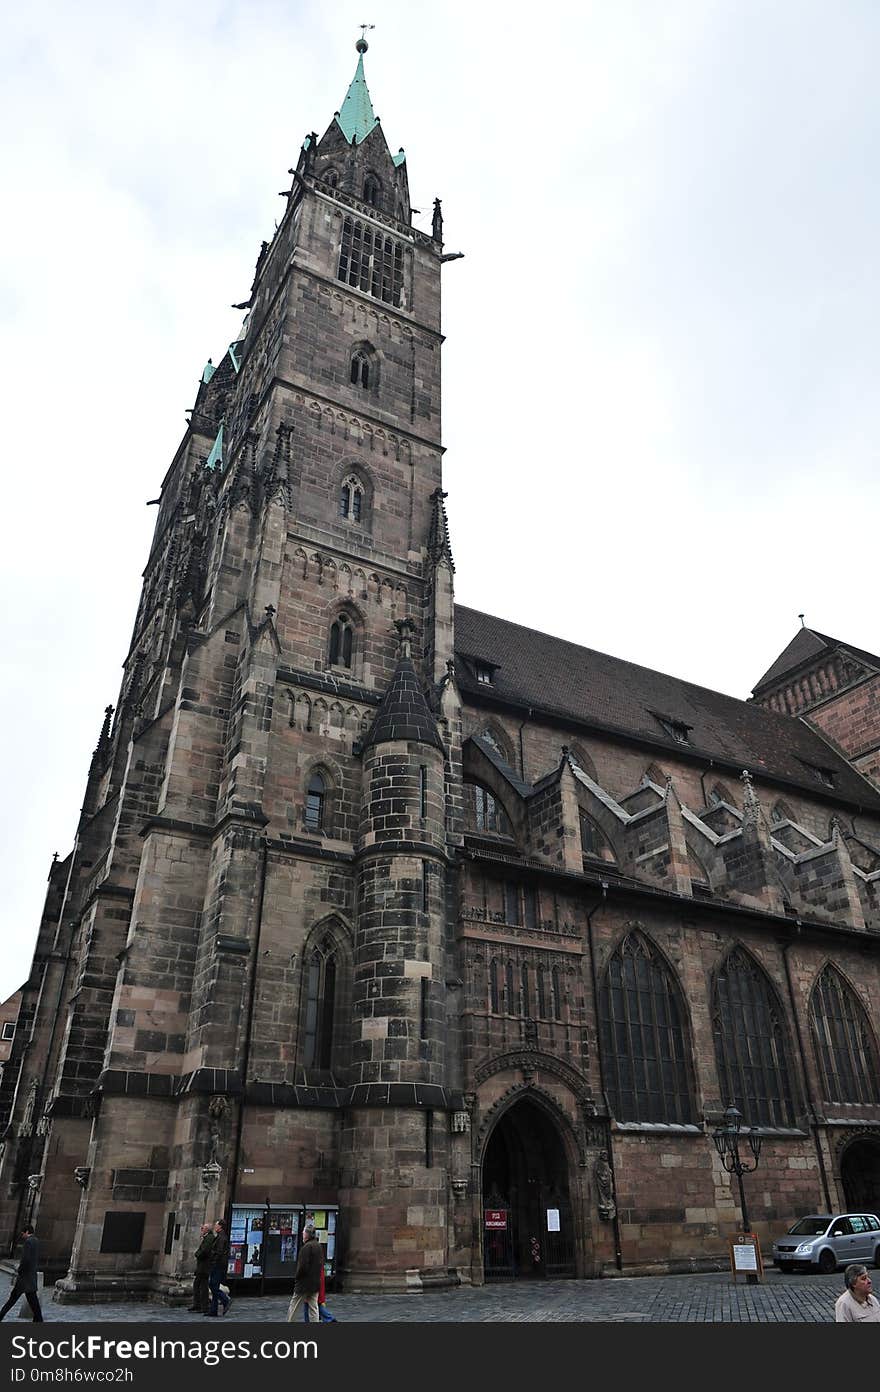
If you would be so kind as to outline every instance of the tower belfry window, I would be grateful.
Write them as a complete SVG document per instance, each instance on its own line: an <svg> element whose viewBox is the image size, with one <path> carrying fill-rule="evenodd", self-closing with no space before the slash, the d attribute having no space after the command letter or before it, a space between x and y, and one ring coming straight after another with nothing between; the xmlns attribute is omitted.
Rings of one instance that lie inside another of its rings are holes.
<svg viewBox="0 0 880 1392"><path fill-rule="evenodd" d="M329 661L331 666L342 666L350 668L352 664L353 644L353 628L351 620L347 614L341 613L332 624L330 632Z"/></svg>
<svg viewBox="0 0 880 1392"><path fill-rule="evenodd" d="M350 376L351 383L366 390L370 389L370 363L367 354L361 350L353 354L351 361Z"/></svg>
<svg viewBox="0 0 880 1392"><path fill-rule="evenodd" d="M372 174L368 174L365 179L363 190L363 201L374 207L379 207L381 195L381 186L377 177Z"/></svg>
<svg viewBox="0 0 880 1392"><path fill-rule="evenodd" d="M379 230L358 219L346 217L343 222L337 277L341 281L389 304L401 305L403 290L403 246Z"/></svg>
<svg viewBox="0 0 880 1392"><path fill-rule="evenodd" d="M362 519L364 490L360 480L355 476L350 476L342 482L340 493L339 513L342 518L352 522L359 523Z"/></svg>

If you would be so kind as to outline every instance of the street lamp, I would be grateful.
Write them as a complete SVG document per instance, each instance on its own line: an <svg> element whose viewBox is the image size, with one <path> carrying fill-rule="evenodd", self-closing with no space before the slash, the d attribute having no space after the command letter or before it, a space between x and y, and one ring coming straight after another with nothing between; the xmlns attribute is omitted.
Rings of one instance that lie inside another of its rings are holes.
<svg viewBox="0 0 880 1392"><path fill-rule="evenodd" d="M762 1138L754 1126L749 1128L744 1134L752 1154L752 1161L743 1160L739 1147L740 1139L743 1135L743 1116L732 1102L724 1111L722 1124L713 1132L713 1140L724 1170L728 1173L736 1174L738 1181L743 1233L750 1232L742 1175L755 1171L758 1166L762 1142ZM756 1274L748 1273L748 1283L756 1283L758 1279Z"/></svg>

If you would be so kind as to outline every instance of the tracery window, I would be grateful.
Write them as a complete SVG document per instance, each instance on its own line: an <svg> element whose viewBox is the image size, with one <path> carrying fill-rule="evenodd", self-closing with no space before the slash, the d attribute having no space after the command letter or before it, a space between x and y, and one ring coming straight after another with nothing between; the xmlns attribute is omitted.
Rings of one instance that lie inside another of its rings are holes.
<svg viewBox="0 0 880 1392"><path fill-rule="evenodd" d="M328 935L312 950L305 964L306 991L303 1048L303 1063L306 1068L330 1070L332 1064L334 1029L337 1018L338 957L336 944Z"/></svg>
<svg viewBox="0 0 880 1392"><path fill-rule="evenodd" d="M725 961L715 983L713 1002L713 1028L721 1098L725 1104L734 1102L752 1124L789 1128L795 1122L795 1102L790 1077L789 1053L785 1028L776 996L765 973L742 948L734 948Z"/></svg>
<svg viewBox="0 0 880 1392"><path fill-rule="evenodd" d="M690 1057L679 990L670 970L654 946L637 930L628 934L611 957L605 976L599 1002L604 1054L607 1061L609 1101L617 1120L663 1123L689 1123L695 1117Z"/></svg>
<svg viewBox="0 0 880 1392"><path fill-rule="evenodd" d="M589 857L601 859L612 863L615 858L614 853L606 837L593 820L581 810L580 815L580 837L582 854Z"/></svg>
<svg viewBox="0 0 880 1392"><path fill-rule="evenodd" d="M402 245L378 229L352 217L346 217L343 221L337 276L340 281L393 305L398 306L402 303L404 258Z"/></svg>
<svg viewBox="0 0 880 1392"><path fill-rule="evenodd" d="M831 1102L873 1104L880 1101L880 1066L876 1043L866 1011L855 993L837 970L830 964L824 968L817 981L810 1000L810 1028L819 1067L824 1099Z"/></svg>
<svg viewBox="0 0 880 1392"><path fill-rule="evenodd" d="M348 614L342 612L335 619L330 629L329 660L331 666L343 666L348 668L352 667L353 647L353 626L352 621Z"/></svg>
<svg viewBox="0 0 880 1392"><path fill-rule="evenodd" d="M379 207L381 199L381 186L380 182L376 176L370 173L366 177L364 181L363 192L363 201L374 207Z"/></svg>
<svg viewBox="0 0 880 1392"><path fill-rule="evenodd" d="M469 820L478 831L484 831L508 835L512 834L509 820L502 806L486 788L479 784L471 782L465 784L465 793L468 800Z"/></svg>
<svg viewBox="0 0 880 1392"><path fill-rule="evenodd" d="M365 390L369 390L372 384L372 366L370 354L363 348L358 348L352 355L350 365L350 382L355 385Z"/></svg>
<svg viewBox="0 0 880 1392"><path fill-rule="evenodd" d="M342 483L340 489L339 514L342 518L355 523L359 523L363 520L364 510L364 489L361 480L355 475L350 475Z"/></svg>

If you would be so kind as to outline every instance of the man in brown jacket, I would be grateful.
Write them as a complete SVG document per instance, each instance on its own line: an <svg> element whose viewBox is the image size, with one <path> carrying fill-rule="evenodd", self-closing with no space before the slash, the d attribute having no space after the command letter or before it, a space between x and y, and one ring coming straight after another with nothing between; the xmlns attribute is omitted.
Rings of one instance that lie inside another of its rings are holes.
<svg viewBox="0 0 880 1392"><path fill-rule="evenodd" d="M305 1303L308 1307L310 1321L319 1322L318 1296L321 1272L323 1265L323 1251L320 1243L317 1239L314 1225L308 1222L303 1229L303 1242L298 1257L295 1273L294 1292L288 1308L287 1321L291 1323L295 1319L301 1305Z"/></svg>

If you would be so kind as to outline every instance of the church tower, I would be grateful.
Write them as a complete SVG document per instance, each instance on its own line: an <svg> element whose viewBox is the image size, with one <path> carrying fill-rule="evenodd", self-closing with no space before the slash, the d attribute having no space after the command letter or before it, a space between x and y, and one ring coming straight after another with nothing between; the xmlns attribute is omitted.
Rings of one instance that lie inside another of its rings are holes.
<svg viewBox="0 0 880 1392"><path fill-rule="evenodd" d="M391 153L366 86L361 38L355 77L325 133L305 138L278 228L259 254L242 330L218 364L205 367L185 436L166 475L117 709L108 713L92 764L74 852L55 870L24 1010L33 1016L32 1042L7 1080L2 1216L8 1241L26 1215L39 1220L44 1258L69 1299L129 1290L180 1296L201 1222L249 1202L340 1203L339 1270L347 1285L406 1289L444 1281L447 1269L443 1111L462 1104L447 1089L444 1051L447 791L440 688L452 650L451 566L440 487L440 204L429 236L412 226L405 152Z"/></svg>

